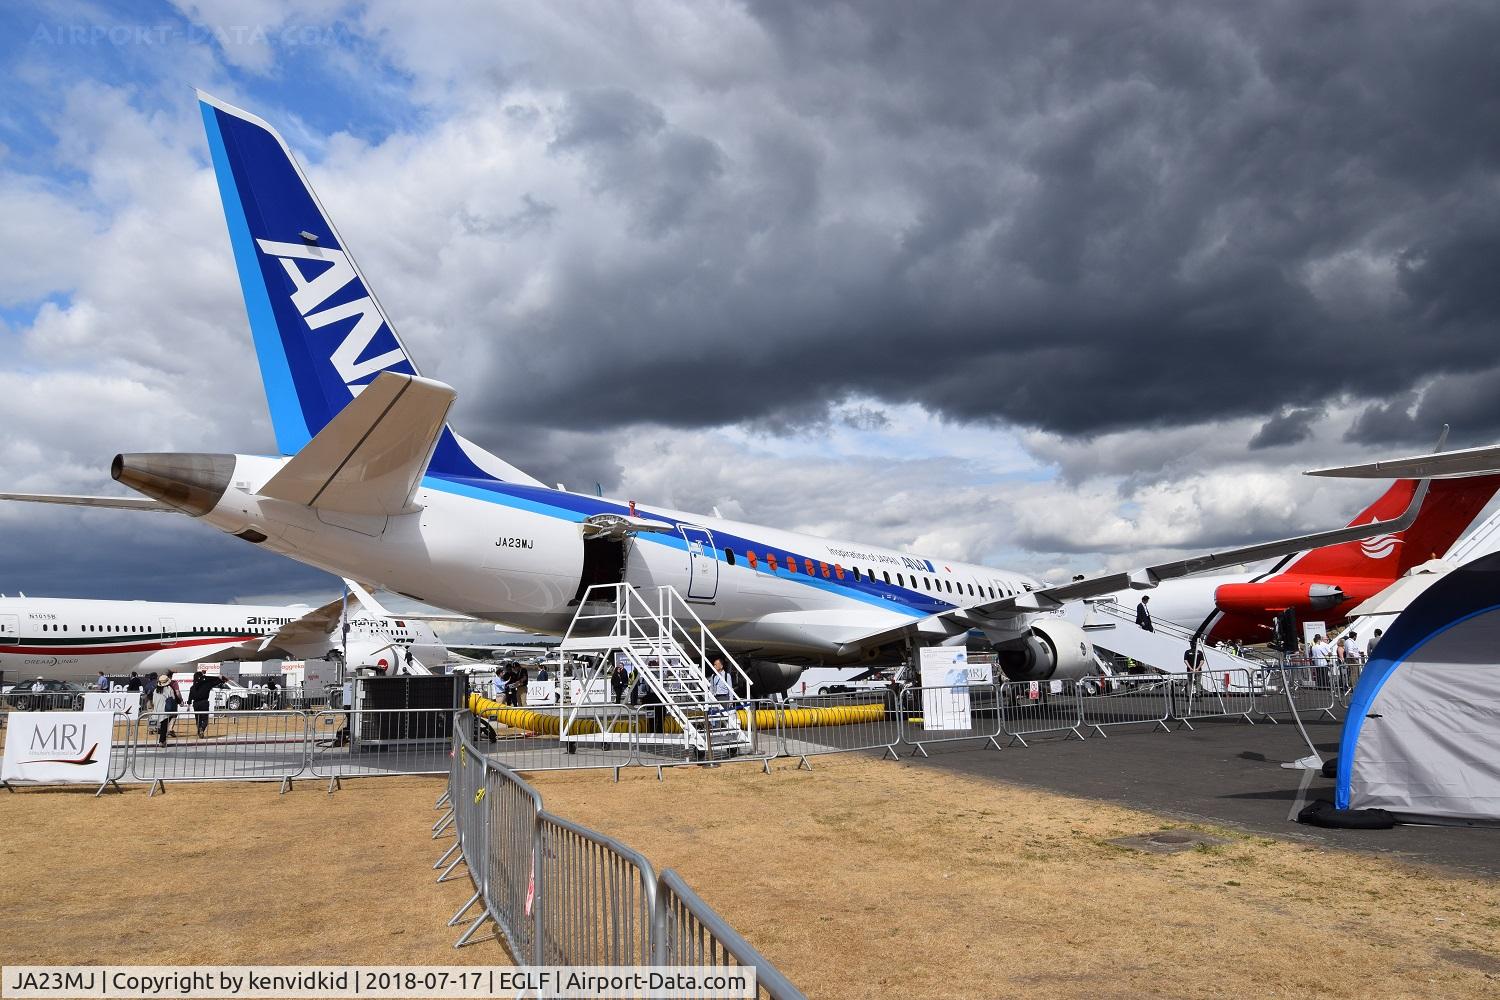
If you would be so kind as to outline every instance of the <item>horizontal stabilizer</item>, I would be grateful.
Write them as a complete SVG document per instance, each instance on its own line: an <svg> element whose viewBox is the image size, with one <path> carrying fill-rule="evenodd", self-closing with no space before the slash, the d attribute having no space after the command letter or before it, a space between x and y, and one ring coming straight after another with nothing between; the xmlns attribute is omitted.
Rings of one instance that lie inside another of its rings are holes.
<svg viewBox="0 0 1500 1000"><path fill-rule="evenodd" d="M426 469L448 411L457 393L442 382L385 371L339 412L261 488L260 495L323 510L362 515L397 515L416 511L410 500Z"/></svg>
<svg viewBox="0 0 1500 1000"><path fill-rule="evenodd" d="M177 508L154 499L144 498L14 493L0 493L0 500L7 500L142 511L179 512Z"/></svg>
<svg viewBox="0 0 1500 1000"><path fill-rule="evenodd" d="M1427 478L1440 479L1476 476L1500 473L1500 444L1446 452L1425 454L1358 465L1307 471L1305 475L1341 478L1420 479Z"/></svg>

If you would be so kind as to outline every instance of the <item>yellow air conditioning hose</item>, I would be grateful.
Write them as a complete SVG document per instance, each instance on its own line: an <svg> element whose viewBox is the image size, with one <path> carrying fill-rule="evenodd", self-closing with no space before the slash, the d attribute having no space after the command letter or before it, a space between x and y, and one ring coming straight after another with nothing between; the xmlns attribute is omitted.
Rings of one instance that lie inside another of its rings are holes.
<svg viewBox="0 0 1500 1000"><path fill-rule="evenodd" d="M857 724L878 721L885 717L886 707L881 701L858 705L784 709L782 725L787 729ZM509 707L475 693L469 696L469 709L477 715L512 728L557 736L561 727L558 711L545 712L522 707ZM776 722L776 710L764 708L755 710L756 730L767 731L774 729ZM571 731L581 734L598 732L598 723L588 719L577 719ZM628 721L620 720L613 723L611 731L628 733ZM665 728L666 732L681 732L674 719L667 718ZM747 712L740 709L737 714L741 727L748 727Z"/></svg>

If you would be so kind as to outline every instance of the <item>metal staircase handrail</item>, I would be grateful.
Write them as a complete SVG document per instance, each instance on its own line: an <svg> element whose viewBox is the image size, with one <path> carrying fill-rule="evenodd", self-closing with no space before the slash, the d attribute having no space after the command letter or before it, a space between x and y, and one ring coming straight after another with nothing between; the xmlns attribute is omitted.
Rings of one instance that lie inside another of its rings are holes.
<svg viewBox="0 0 1500 1000"><path fill-rule="evenodd" d="M1185 642L1190 642L1196 639L1204 648L1216 648L1217 652L1245 662L1248 668L1264 668L1268 663L1272 662L1255 655L1247 655L1248 651L1237 653L1212 647L1195 632L1171 621L1152 619L1153 630ZM1115 601L1104 602L1089 602L1093 610L1110 616L1124 622L1134 625L1134 616Z"/></svg>
<svg viewBox="0 0 1500 1000"><path fill-rule="evenodd" d="M637 677L642 677L660 700L663 708L677 722L689 744L708 748L713 734L706 735L720 706L707 677L707 643L704 638L710 638L748 685L748 677L672 586L659 587L656 607L634 586L621 582L589 586L559 648L568 649L581 622L611 620L610 630L603 638L606 650L624 652ZM602 659L584 678L585 691L614 666L610 659ZM570 734L580 713L589 709L586 701L573 704L560 734ZM700 641L694 642L691 631L678 622L673 612L680 607L700 628ZM609 614L584 614L587 606L608 598L615 605ZM730 715L724 729L743 735L737 717ZM588 636L590 649L600 649L599 637ZM646 664L652 657L658 661L655 669ZM681 692L670 690L669 684L682 688Z"/></svg>
<svg viewBox="0 0 1500 1000"><path fill-rule="evenodd" d="M677 626L676 608L680 607L698 627L700 639L695 643L687 629L681 629L700 656L700 661L706 669L709 659L708 641L712 643L724 660L744 682L747 696L750 690L751 679L735 659L676 589L668 584L659 588L660 618Z"/></svg>

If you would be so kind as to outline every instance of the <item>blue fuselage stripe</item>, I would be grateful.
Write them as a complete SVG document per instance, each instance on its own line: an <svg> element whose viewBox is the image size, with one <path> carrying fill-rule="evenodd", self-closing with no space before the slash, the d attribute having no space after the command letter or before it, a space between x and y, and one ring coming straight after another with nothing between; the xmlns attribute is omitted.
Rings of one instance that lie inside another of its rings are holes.
<svg viewBox="0 0 1500 1000"><path fill-rule="evenodd" d="M428 475L423 478L422 487L577 523L592 515L604 513L629 515L629 508L607 500L558 492L539 487L468 478ZM895 611L920 618L957 606L931 596L864 577L856 583L847 569L845 580L827 579L777 568L776 577L889 611ZM732 548L742 555L753 548L777 553L782 568L788 554L804 565L809 557L711 527L715 558L727 564L723 549ZM638 541L686 550L686 540L679 534L645 533L636 536ZM676 527L687 522L638 509L634 516Z"/></svg>

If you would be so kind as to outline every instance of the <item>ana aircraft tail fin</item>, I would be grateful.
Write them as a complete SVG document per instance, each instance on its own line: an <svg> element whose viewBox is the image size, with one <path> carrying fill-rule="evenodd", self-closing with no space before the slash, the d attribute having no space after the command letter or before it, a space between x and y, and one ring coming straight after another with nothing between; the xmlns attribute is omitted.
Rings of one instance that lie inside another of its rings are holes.
<svg viewBox="0 0 1500 1000"><path fill-rule="evenodd" d="M200 106L279 450L294 456L383 371L414 376L421 374L282 137L262 119L199 92ZM440 475L543 484L460 437L443 424L429 470Z"/></svg>

